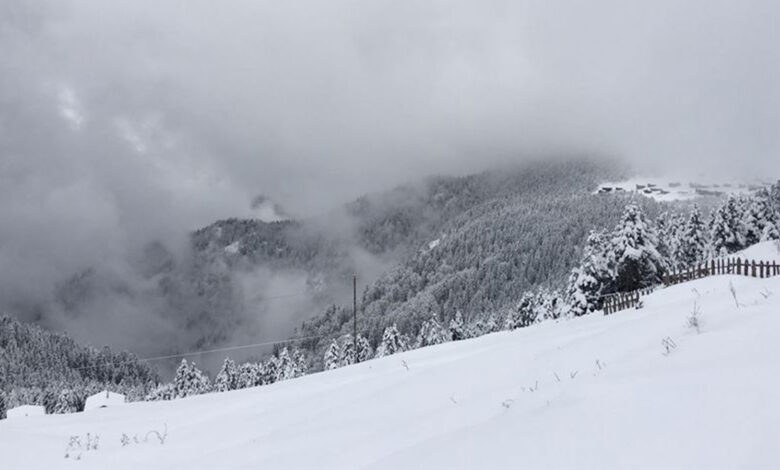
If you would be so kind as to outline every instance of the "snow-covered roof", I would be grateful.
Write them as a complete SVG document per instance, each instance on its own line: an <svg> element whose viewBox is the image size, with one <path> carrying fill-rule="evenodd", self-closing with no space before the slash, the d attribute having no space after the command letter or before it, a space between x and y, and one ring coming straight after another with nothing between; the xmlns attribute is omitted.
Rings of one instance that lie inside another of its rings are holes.
<svg viewBox="0 0 780 470"><path fill-rule="evenodd" d="M122 405L125 403L125 395L104 390L87 398L85 405L85 411L89 410Z"/></svg>
<svg viewBox="0 0 780 470"><path fill-rule="evenodd" d="M15 418L33 416L41 416L45 415L45 409L43 406L35 405L22 405L17 407L13 408L7 410L7 418Z"/></svg>

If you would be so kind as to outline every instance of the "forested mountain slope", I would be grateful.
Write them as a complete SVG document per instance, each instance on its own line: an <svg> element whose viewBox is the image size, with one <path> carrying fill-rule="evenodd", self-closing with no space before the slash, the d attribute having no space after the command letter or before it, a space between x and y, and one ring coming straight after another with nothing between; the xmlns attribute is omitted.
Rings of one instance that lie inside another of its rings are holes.
<svg viewBox="0 0 780 470"><path fill-rule="evenodd" d="M145 363L138 361L136 356L127 352L115 352L106 347L100 350L80 345L65 334L52 333L34 325L26 324L6 316L0 316L0 394L4 394L5 405L10 407L22 404L40 404L46 406L48 412L72 412L83 408L85 397L104 388L121 391L133 399L140 399L158 380L156 373Z"/></svg>

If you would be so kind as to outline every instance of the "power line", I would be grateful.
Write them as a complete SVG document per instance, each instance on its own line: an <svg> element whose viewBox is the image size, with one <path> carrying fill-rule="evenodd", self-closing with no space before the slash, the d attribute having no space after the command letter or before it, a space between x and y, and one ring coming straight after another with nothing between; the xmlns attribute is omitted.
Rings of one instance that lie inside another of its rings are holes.
<svg viewBox="0 0 780 470"><path fill-rule="evenodd" d="M184 353L150 357L124 361L116 363L112 362L108 362L104 365L98 365L79 367L70 370L82 370L99 369L105 367L115 367L127 364L135 364L139 362L149 362L153 361L188 357L206 354L255 348L257 347L288 343L310 339L315 339L324 337L326 335L310 335L310 336L291 338L283 340L276 340L222 348L218 348L206 350L192 351Z"/></svg>

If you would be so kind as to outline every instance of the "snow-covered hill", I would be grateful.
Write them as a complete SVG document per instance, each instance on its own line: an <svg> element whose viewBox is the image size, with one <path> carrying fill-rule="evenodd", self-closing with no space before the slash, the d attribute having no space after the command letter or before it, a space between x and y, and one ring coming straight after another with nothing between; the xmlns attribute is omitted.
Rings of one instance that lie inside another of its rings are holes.
<svg viewBox="0 0 780 470"><path fill-rule="evenodd" d="M780 278L764 279L718 276L666 288L646 297L643 309L624 311L607 317L594 315L430 347L263 387L165 402L139 403L69 415L57 415L0 421L0 454L3 468L79 469L350 468L382 469L420 468L768 468L780 461L780 403L777 399L780 330ZM85 441L99 435L98 449L65 452L72 435ZM699 312L700 333L686 325L695 305ZM168 428L164 445L153 434L144 442L147 432ZM123 432L130 440L122 446Z"/></svg>

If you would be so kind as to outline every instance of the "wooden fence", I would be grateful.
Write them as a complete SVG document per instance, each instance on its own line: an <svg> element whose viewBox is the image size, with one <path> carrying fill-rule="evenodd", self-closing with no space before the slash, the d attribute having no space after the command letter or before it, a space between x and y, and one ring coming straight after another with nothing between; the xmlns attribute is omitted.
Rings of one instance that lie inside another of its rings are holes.
<svg viewBox="0 0 780 470"><path fill-rule="evenodd" d="M715 275L733 274L759 278L765 278L780 275L780 265L776 262L748 260L743 260L739 258L729 258L709 261L687 269L668 273L664 275L663 280L664 287L692 280ZM640 297L650 293L656 288L650 287L630 292L610 294L604 297L603 311L606 315L634 307L640 302Z"/></svg>
<svg viewBox="0 0 780 470"><path fill-rule="evenodd" d="M617 293L608 295L604 297L603 309L605 316L626 309L635 307L640 301L641 296L647 295L655 290L654 286L624 293Z"/></svg>
<svg viewBox="0 0 780 470"><path fill-rule="evenodd" d="M732 274L741 275L758 278L763 278L780 275L780 265L776 262L771 262L742 260L739 258L731 258L715 260L700 264L689 269L667 273L664 277L663 281L665 286L673 285L692 280L714 275Z"/></svg>

